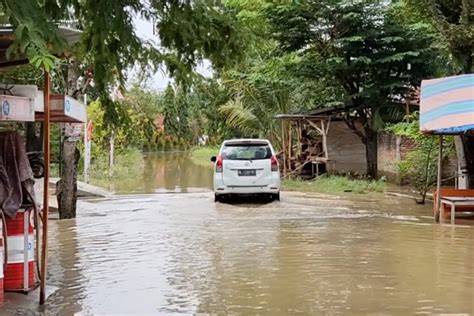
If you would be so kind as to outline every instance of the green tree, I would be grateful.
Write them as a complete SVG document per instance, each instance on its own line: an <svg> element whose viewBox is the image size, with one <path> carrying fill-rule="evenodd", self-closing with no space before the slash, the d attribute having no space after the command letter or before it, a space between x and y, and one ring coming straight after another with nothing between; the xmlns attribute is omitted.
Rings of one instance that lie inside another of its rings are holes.
<svg viewBox="0 0 474 316"><path fill-rule="evenodd" d="M367 172L371 177L377 177L377 130L383 126L384 120L403 117L403 108L394 104L397 100L403 100L413 87L418 86L422 78L430 77L434 70L437 55L431 46L434 34L428 24L408 25L401 23L401 2L389 6L382 4L373 4L369 2L347 2L324 0L314 0L305 2L294 2L268 7L267 13L283 52L294 52L301 56L302 74L312 80L322 79L343 89L344 95L338 101L351 109L346 118L347 123L361 139L366 146Z"/></svg>
<svg viewBox="0 0 474 316"><path fill-rule="evenodd" d="M474 2L467 0L424 0L420 1L412 0L404 0L409 4L410 14L415 13L418 18L428 22L437 30L442 44L450 60L455 66L456 71L452 71L443 75L465 74L474 72ZM471 135L461 135L462 145L458 147L458 152L464 152L465 156L466 160L457 162L462 166L466 165L468 172L468 179L474 179L474 137ZM474 184L471 180L468 186L472 187ZM459 160L464 155L459 155Z"/></svg>
<svg viewBox="0 0 474 316"><path fill-rule="evenodd" d="M198 61L207 57L218 69L240 54L245 43L245 33L241 33L232 12L228 10L217 0L177 1L166 0L149 2L138 0L54 0L32 1L0 0L0 15L3 20L7 20L13 27L13 45L7 50L7 55L25 55L35 67L51 71L58 62L57 56L66 53L75 57L78 62L92 71L95 87L100 99L100 105L104 108L106 124L113 130L120 122L121 114L117 111L122 108L110 99L110 93L117 83L123 88L127 69L137 64L146 67L153 66L155 70L164 65L170 74L180 82L188 82L193 79L192 72ZM156 22L160 42L159 46L151 42L141 40L135 33L133 20L136 15L146 20ZM81 43L71 48L58 34L58 22L71 19L74 25L83 31ZM61 200L66 201L65 205L75 205L75 180L73 180L69 188L63 188ZM66 161L75 161L75 148L67 148L72 156L62 158ZM75 179L75 174L63 175ZM76 71L73 76L76 78L81 74Z"/></svg>
<svg viewBox="0 0 474 316"><path fill-rule="evenodd" d="M418 14L418 18L422 18L436 28L460 73L472 73L474 70L474 2L467 0L405 0L409 5L409 10Z"/></svg>

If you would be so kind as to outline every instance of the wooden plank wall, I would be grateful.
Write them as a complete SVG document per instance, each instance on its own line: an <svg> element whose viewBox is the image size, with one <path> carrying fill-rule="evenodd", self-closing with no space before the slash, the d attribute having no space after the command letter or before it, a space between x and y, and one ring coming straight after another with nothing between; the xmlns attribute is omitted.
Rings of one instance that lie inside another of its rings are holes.
<svg viewBox="0 0 474 316"><path fill-rule="evenodd" d="M328 171L331 172L335 171L340 172L355 172L363 174L366 174L366 156L365 147L360 138L351 130L347 126L343 121L333 121L330 126L327 140L328 142L328 152L329 156Z"/></svg>

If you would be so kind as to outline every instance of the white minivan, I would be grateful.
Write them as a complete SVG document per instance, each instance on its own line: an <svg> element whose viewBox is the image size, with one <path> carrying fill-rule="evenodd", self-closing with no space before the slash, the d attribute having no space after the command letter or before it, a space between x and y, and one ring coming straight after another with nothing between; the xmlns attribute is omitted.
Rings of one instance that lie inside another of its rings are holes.
<svg viewBox="0 0 474 316"><path fill-rule="evenodd" d="M235 195L265 195L279 201L280 196L280 174L278 161L273 148L269 141L264 139L234 139L223 142L217 157L212 157L211 161L215 163L214 176L214 183L215 201L221 201L224 196Z"/></svg>

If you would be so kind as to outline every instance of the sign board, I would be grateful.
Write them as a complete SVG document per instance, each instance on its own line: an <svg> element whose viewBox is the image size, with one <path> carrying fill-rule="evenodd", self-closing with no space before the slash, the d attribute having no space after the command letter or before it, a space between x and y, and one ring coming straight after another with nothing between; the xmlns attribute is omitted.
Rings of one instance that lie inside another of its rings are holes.
<svg viewBox="0 0 474 316"><path fill-rule="evenodd" d="M87 113L86 106L81 102L69 96L65 95L55 95L51 97L51 107L52 111L61 112L67 117L71 119L70 122L85 122L87 117Z"/></svg>
<svg viewBox="0 0 474 316"><path fill-rule="evenodd" d="M35 121L34 103L29 98L13 96L4 95L0 95L0 121L18 121L31 122Z"/></svg>
<svg viewBox="0 0 474 316"><path fill-rule="evenodd" d="M86 106L81 102L71 97L67 96L65 98L65 102L64 111L65 115L72 118L78 120L76 121L84 122L86 121L87 113Z"/></svg>

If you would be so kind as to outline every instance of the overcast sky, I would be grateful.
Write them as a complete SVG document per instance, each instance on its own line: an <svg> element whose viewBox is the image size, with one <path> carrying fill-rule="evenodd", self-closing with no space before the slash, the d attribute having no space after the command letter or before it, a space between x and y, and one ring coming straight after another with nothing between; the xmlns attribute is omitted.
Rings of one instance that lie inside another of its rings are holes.
<svg viewBox="0 0 474 316"><path fill-rule="evenodd" d="M134 20L137 35L143 39L147 40L151 40L158 44L159 38L153 34L153 24L150 22L142 19L137 16ZM159 71L154 75L149 83L150 87L159 90L165 89L167 85L171 80L163 71ZM209 62L205 61L204 60L203 64L197 67L198 72L205 76L209 76L213 73ZM132 81L134 76L132 71L129 79Z"/></svg>

